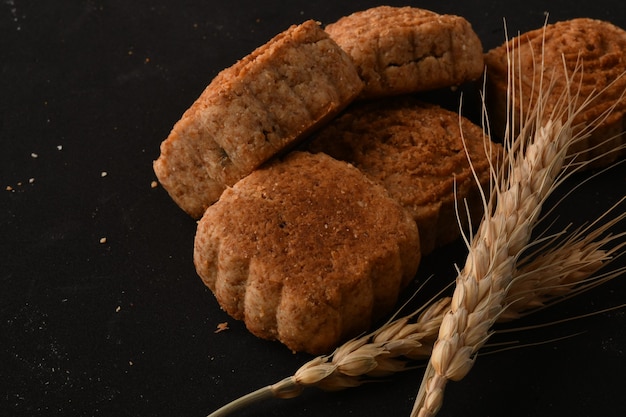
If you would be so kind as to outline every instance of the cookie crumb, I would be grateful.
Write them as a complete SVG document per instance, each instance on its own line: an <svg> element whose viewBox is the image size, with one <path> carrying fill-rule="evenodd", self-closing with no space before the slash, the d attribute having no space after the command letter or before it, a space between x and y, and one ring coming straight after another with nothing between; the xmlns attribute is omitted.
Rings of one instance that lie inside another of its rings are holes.
<svg viewBox="0 0 626 417"><path fill-rule="evenodd" d="M102 171L100 175L102 176L100 177L105 177L109 174L105 171Z"/></svg>
<svg viewBox="0 0 626 417"><path fill-rule="evenodd" d="M33 184L35 180L34 178L29 178L29 184Z"/></svg>
<svg viewBox="0 0 626 417"><path fill-rule="evenodd" d="M107 238L106 237L102 237L101 239L100 237L99 243L103 244L107 242Z"/></svg>
<svg viewBox="0 0 626 417"><path fill-rule="evenodd" d="M121 306L117 306L115 310L116 313L119 313L121 310Z"/></svg>
<svg viewBox="0 0 626 417"><path fill-rule="evenodd" d="M7 191L14 191L13 187L9 185L7 185L5 189Z"/></svg>
<svg viewBox="0 0 626 417"><path fill-rule="evenodd" d="M229 329L228 324L228 322L222 322L217 325L217 328L214 333L219 333L221 332Z"/></svg>
<svg viewBox="0 0 626 417"><path fill-rule="evenodd" d="M62 145L57 145L57 147L56 147L58 151L60 151L64 148L63 147Z"/></svg>
<svg viewBox="0 0 626 417"><path fill-rule="evenodd" d="M153 188L156 188L158 186L158 182L156 181L152 181L150 185L152 189Z"/></svg>
<svg viewBox="0 0 626 417"><path fill-rule="evenodd" d="M31 157L34 158L38 158L38 154L36 153L31 153Z"/></svg>

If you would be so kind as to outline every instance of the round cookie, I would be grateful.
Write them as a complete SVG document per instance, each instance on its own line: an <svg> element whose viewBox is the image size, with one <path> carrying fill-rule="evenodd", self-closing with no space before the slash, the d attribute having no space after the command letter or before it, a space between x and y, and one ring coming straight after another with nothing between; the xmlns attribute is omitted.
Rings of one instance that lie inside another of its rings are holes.
<svg viewBox="0 0 626 417"><path fill-rule="evenodd" d="M591 161L585 168L598 168L607 166L626 155L626 138L624 134L626 123L626 54L626 31L608 22L586 18L580 18L558 22L523 34L491 50L485 56L487 72L487 108L493 131L503 135L509 114L514 114L518 125L521 111L526 116L535 105L542 88L544 97L547 86L551 84L548 96L544 105L544 112L551 113L564 93L569 94L565 100L577 100L575 106L581 104L592 93L602 92L574 119L574 124L594 129L588 137L572 146L570 155L576 154L576 162ZM514 108L507 112L508 62L509 56L515 60L514 74L516 87ZM614 105L611 115L605 118L600 116ZM568 79L571 79L571 88L566 92ZM582 66L574 76L573 71L578 65ZM515 132L520 126L511 126Z"/></svg>
<svg viewBox="0 0 626 417"><path fill-rule="evenodd" d="M475 224L482 216L482 201L477 184L467 159L466 148L478 179L484 189L488 192L490 175L490 159L495 160L501 151L501 146L491 142L485 136L483 129L455 113L433 104L424 103L411 96L404 96L354 103L338 118L318 132L306 146L310 152L324 152L335 158L349 162L358 168L372 180L384 186L392 196L410 212L418 225L423 255L458 238L460 234L455 208L455 191L463 220L465 216L464 199Z"/></svg>
<svg viewBox="0 0 626 417"><path fill-rule="evenodd" d="M459 85L465 82L477 79L483 72L483 49L480 40L468 21L459 16L438 14L427 10L411 7L380 6L354 13L326 26L325 29L336 42L347 52L355 63L365 86L360 96L364 98L386 96L432 90Z"/></svg>
<svg viewBox="0 0 626 417"><path fill-rule="evenodd" d="M307 21L299 25L294 25L217 75L175 125L168 137L161 145L159 158L154 162L154 170L160 182L179 206L195 218L200 218L206 208L218 199L223 190L248 174L270 158L286 149L334 116L356 97L363 87L354 65L344 51L313 21Z"/></svg>
<svg viewBox="0 0 626 417"><path fill-rule="evenodd" d="M294 151L281 160L276 160L249 175L224 192L218 202L209 207L199 222L194 244L194 261L198 274L213 292L221 307L235 319L243 320L252 333L262 338L279 340L294 351L304 351L314 354L328 353L342 341L368 329L374 321L393 309L400 292L415 275L421 257L417 227L409 214L378 185L369 180L355 167L325 155Z"/></svg>

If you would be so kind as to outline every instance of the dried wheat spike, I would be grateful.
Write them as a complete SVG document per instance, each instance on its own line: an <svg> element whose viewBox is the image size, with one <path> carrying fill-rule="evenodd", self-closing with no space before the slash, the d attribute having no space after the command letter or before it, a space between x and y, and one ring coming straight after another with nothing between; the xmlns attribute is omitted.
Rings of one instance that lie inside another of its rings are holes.
<svg viewBox="0 0 626 417"><path fill-rule="evenodd" d="M576 131L572 123L576 115L581 112L594 96L584 97L580 105L570 95L570 88L563 92L558 105L549 113L543 111L545 98L550 94L551 80L539 80L544 85L543 96L538 97L536 106L524 120L524 125L518 135L507 139L508 158L501 167L494 168L495 176L489 199L485 201L485 215L475 235L469 239L469 253L464 267L459 273L449 312L444 317L411 414L412 417L430 417L436 415L443 403L443 396L447 382L463 379L473 365L476 353L491 336L493 323L505 312L507 299L515 274L515 264L529 244L532 232L539 220L543 204L551 193L567 176L564 164L565 156L572 145L587 136L593 127ZM513 57L510 68L513 80L509 84L515 87L515 78L520 76L522 69L516 67ZM582 63L573 72L582 71ZM576 78L572 74L568 82Z"/></svg>

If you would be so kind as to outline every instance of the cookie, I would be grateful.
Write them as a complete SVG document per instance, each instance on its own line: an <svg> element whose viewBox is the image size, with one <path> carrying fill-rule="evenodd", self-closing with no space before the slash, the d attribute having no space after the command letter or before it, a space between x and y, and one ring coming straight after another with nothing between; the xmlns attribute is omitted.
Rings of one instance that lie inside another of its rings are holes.
<svg viewBox="0 0 626 417"><path fill-rule="evenodd" d="M334 116L360 93L362 86L354 65L345 52L312 20L299 25L295 25L275 37L232 66L219 73L174 126L168 137L161 145L159 158L154 162L154 170L160 182L179 206L195 218L201 217L207 207L216 201L227 186L231 186L275 155L279 154Z"/></svg>
<svg viewBox="0 0 626 417"><path fill-rule="evenodd" d="M466 148L480 184L488 191L490 159L494 162L501 151L501 146L491 142L483 133L483 129L455 113L433 104L424 103L411 96L402 96L354 103L338 118L318 132L306 146L309 152L323 152L335 158L353 164L373 181L385 187L393 198L409 211L417 224L420 235L422 255L425 255L459 237L460 231L455 210L455 196L460 205L461 219L466 218L463 200L465 199L475 225L481 217L483 207L479 190L466 155Z"/></svg>
<svg viewBox="0 0 626 417"><path fill-rule="evenodd" d="M415 275L420 261L419 235L415 223L406 211L390 197L385 189L369 180L355 167L325 155L293 151L282 159L276 159L246 177L224 192L218 202L209 207L199 222L194 245L194 260L197 272L214 294L221 307L235 319L243 320L250 331L261 338L278 340L294 351L303 351L315 354L328 353L341 342L366 330L377 320L393 309L400 292Z"/></svg>
<svg viewBox="0 0 626 417"><path fill-rule="evenodd" d="M439 89L445 87L456 86L479 77L483 72L483 49L480 40L468 21L462 17L451 15L441 15L427 10L411 7L379 6L346 16L333 23L327 25L325 29L330 35L352 58L365 85L361 94L362 98L380 97Z"/></svg>
<svg viewBox="0 0 626 417"><path fill-rule="evenodd" d="M580 105L593 92L601 92L574 120L574 125L593 127L591 135L571 147L569 155L576 155L575 162L589 161L585 168L598 168L607 166L626 155L626 139L624 135L626 100L623 95L626 90L626 31L608 22L586 18L580 18L558 22L520 35L489 51L485 58L487 73L487 106L494 133L501 134L505 131L508 114L514 114L518 124L520 112L527 114L536 104L537 97L541 94L548 97L543 107L546 114L550 114L566 92L570 95L565 100L577 100L575 106ZM521 74L516 70L515 107L507 112L508 59L506 50L515 60L515 68L521 68ZM604 119L602 116L610 107L614 107L610 115ZM571 88L567 91L567 79L571 79ZM573 76L574 68L581 66L580 70ZM515 132L519 129L517 125L511 127ZM550 85L549 94L545 93Z"/></svg>

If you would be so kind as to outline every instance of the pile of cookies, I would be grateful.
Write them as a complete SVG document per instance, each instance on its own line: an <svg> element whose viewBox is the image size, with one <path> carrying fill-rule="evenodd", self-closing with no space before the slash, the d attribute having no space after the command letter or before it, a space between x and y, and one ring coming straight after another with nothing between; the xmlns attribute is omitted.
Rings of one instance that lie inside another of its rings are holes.
<svg viewBox="0 0 626 417"><path fill-rule="evenodd" d="M349 15L325 27L311 20L291 27L217 75L177 123L163 144L153 169L164 188L181 208L199 221L193 249L196 270L224 310L259 337L280 341L292 350L318 354L330 352L338 343L363 331L392 310L402 290L415 276L422 256L460 236L454 205L461 202L475 221L482 215L481 188L488 189L489 169L502 152L502 147L489 139L481 128L454 112L416 98L415 93L457 86L481 78L486 62L498 60L497 51L484 54L480 40L466 19L415 8L382 6Z"/></svg>

